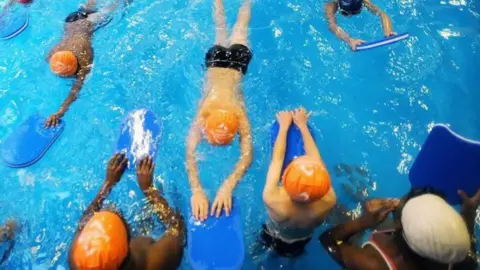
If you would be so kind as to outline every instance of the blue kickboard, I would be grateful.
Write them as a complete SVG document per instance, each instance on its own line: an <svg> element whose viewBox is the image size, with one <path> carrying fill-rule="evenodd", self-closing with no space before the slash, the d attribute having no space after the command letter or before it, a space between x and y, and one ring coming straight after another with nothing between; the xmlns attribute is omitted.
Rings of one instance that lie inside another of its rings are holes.
<svg viewBox="0 0 480 270"><path fill-rule="evenodd" d="M365 43L362 44L357 46L356 49L358 51L362 51L371 49L384 46L387 45L392 44L405 39L409 37L409 33L403 33L401 34L393 35L391 36L377 41Z"/></svg>
<svg viewBox="0 0 480 270"><path fill-rule="evenodd" d="M139 109L129 113L122 124L121 131L116 147L116 153L121 152L125 153L129 161L128 169L135 169L136 162L148 155L155 159L158 148L158 144L161 138L162 122L154 113L146 109Z"/></svg>
<svg viewBox="0 0 480 270"><path fill-rule="evenodd" d="M243 264L245 253L243 230L239 207L234 198L233 207L229 218L223 212L219 218L210 216L203 223L195 221L194 217L190 215L188 229L188 259L190 264L194 270L212 270L216 269L229 270L240 270Z"/></svg>
<svg viewBox="0 0 480 270"><path fill-rule="evenodd" d="M296 125L292 124L289 129L287 135L287 142L285 156L282 169L282 173L289 164L293 160L298 157L305 155L304 144L302 136L300 131ZM277 121L275 121L271 128L271 146L273 150L279 130L279 125ZM310 132L315 141L315 136L310 126L309 127Z"/></svg>
<svg viewBox="0 0 480 270"><path fill-rule="evenodd" d="M2 159L9 167L21 168L29 166L41 159L42 157L61 134L64 128L65 123L62 120L56 128L44 128L46 118L36 115L32 115L13 132L5 141L2 147Z"/></svg>
<svg viewBox="0 0 480 270"><path fill-rule="evenodd" d="M469 140L460 136L452 131L446 125L435 125L428 136L410 170L409 177L412 188L419 188L431 186L445 195L449 203L453 205L461 203L461 198L457 195L457 190L461 189L470 196L474 195L480 187L480 142Z"/></svg>
<svg viewBox="0 0 480 270"><path fill-rule="evenodd" d="M29 20L28 12L26 8L23 7L19 8L10 8L3 17L0 17L0 39L5 40L11 39L19 34L28 26Z"/></svg>

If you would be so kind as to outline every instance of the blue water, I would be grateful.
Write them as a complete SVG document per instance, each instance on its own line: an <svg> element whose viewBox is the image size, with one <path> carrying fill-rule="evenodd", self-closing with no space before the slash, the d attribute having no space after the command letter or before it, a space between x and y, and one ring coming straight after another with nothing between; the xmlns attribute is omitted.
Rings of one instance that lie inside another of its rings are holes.
<svg viewBox="0 0 480 270"><path fill-rule="evenodd" d="M338 269L315 239L308 245L307 254L296 260L282 259L258 249L255 244L259 229L266 216L262 203L261 194L270 157L269 128L276 111L302 105L314 112L311 121L317 132L318 146L333 176L335 164L344 163L360 166L369 171L370 177L334 177L333 182L342 205L351 210L350 215L358 215L358 202L368 197L403 195L409 188L407 173L431 125L440 122L449 124L457 133L480 140L480 94L477 80L480 68L480 9L475 1L455 0L382 1L377 4L390 15L396 32L409 31L411 38L399 44L365 52L353 53L329 32L323 14L323 2L310 0L280 1L263 0L254 2L251 26L251 42L254 56L243 86L247 107L253 130L255 160L251 168L235 192L242 206L247 248L244 269ZM102 183L105 173L105 165L113 151L123 117L132 109L148 107L164 120L164 136L157 159L156 184L162 186L169 201L187 214L190 195L184 164L185 142L191 120L195 114L201 94L204 73L203 64L204 54L214 40L211 1L187 0L135 1L123 15L117 14L111 24L97 32L94 38L95 57L93 69L79 99L64 118L66 125L64 133L41 161L26 169L13 169L0 165L3 193L0 199L0 223L12 216L24 225L13 253L2 269L66 269L67 252L79 217ZM80 1L49 1L36 1L30 8L31 23L27 30L15 39L0 43L0 143L32 113L39 112L46 116L56 111L67 94L73 82L53 76L44 60L49 50L61 37L64 17L79 6ZM230 148L199 147L201 181L212 199L217 188L231 169L238 153L238 141ZM115 188L108 200L123 210L130 224L141 223L144 203L133 174L127 174ZM379 39L382 34L379 19L365 12L351 19L339 17L339 22L352 36L367 40ZM225 0L229 25L233 25L240 0ZM180 269L190 269L185 258ZM347 190L360 194L354 199Z"/></svg>

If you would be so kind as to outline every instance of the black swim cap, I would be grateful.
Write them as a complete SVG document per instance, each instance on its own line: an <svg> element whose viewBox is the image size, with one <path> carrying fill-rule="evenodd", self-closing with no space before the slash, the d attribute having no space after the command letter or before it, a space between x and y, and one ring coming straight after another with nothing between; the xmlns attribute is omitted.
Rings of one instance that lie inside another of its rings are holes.
<svg viewBox="0 0 480 270"><path fill-rule="evenodd" d="M346 15L352 15L360 13L361 10L363 5L363 0L338 0L340 11Z"/></svg>

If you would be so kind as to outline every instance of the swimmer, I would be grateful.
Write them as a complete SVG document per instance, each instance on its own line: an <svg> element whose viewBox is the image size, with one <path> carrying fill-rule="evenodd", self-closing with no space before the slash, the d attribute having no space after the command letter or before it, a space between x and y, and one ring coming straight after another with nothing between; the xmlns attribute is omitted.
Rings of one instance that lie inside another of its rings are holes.
<svg viewBox="0 0 480 270"><path fill-rule="evenodd" d="M6 242L6 246L2 256L0 258L0 266L7 260L15 244L14 238L17 231L18 230L17 225L15 220L7 220L4 225L0 226L0 245L4 245Z"/></svg>
<svg viewBox="0 0 480 270"><path fill-rule="evenodd" d="M201 185L196 160L196 148L203 136L211 145L229 145L234 139L237 132L239 134L241 155L233 171L220 188L213 203L210 214L219 217L223 208L229 216L232 206L232 192L252 162L252 142L250 125L246 114L243 96L240 85L253 54L248 47L247 34L251 11L251 0L245 0L239 11L238 18L228 45L224 9L222 0L214 0L214 18L216 26L216 38L215 45L206 53L206 64L207 68L206 81L204 88L204 96L191 127L187 143L187 168L192 195L191 204L193 215L197 220L203 221L207 218L209 210L208 200Z"/></svg>
<svg viewBox="0 0 480 270"><path fill-rule="evenodd" d="M263 228L261 238L263 244L274 249L280 256L294 257L302 254L306 245L310 242L315 229L323 223L336 203L336 196L330 182L330 176L326 169L318 149L307 125L309 115L303 107L292 112L284 111L277 114L277 120L279 124L279 132L274 146L271 163L268 172L265 187L263 193L263 199L268 211L269 218ZM282 176L282 168L286 149L287 133L293 121L302 134L306 155L298 157L289 164ZM277 185L281 178L283 186Z"/></svg>
<svg viewBox="0 0 480 270"><path fill-rule="evenodd" d="M480 202L480 189L471 199L462 191L458 192L463 201L461 209L461 215L438 194L431 189L426 189L414 189L401 200L391 199L378 199L367 202L363 216L325 231L319 238L323 246L338 263L345 268L362 270L371 269L387 270L398 269L421 270L434 270L477 269L476 255L476 242L474 232L475 217L477 208ZM374 231L369 240L362 247L352 244L350 238L359 233L378 227L387 217L390 212L394 212L394 226L391 230Z"/></svg>
<svg viewBox="0 0 480 270"><path fill-rule="evenodd" d="M129 226L120 214L112 210L102 209L104 201L111 191L116 183L120 181L129 160L123 154L116 154L110 160L107 169L107 176L99 192L84 213L81 219L69 252L69 264L71 269L123 269L177 269L183 256L183 247L185 239L185 225L182 216L172 209L153 184L154 165L152 159L148 157L139 162L137 169L138 183L146 198L161 221L165 225L166 230L162 237L156 241L150 237L142 236L131 239Z"/></svg>
<svg viewBox="0 0 480 270"><path fill-rule="evenodd" d="M334 0L336 1L329 2L325 4L325 15L328 21L329 29L339 38L348 43L352 50L356 50L357 46L366 42L359 39L351 38L342 28L338 26L335 15L338 10L341 14L348 17L359 14L364 6L374 14L381 17L383 29L384 36L387 37L397 34L392 30L392 23L388 15L379 8L369 0Z"/></svg>
<svg viewBox="0 0 480 270"><path fill-rule="evenodd" d="M120 0L118 0L106 7L96 10L95 7L96 0L89 0L85 6L67 16L64 29L65 33L63 38L50 52L46 60L50 62L50 67L53 73L59 76L66 77L74 77L75 81L68 96L64 101L59 110L48 118L45 124L47 128L57 126L64 115L71 105L76 99L84 83L85 78L90 71L93 60L92 37L96 29L106 23L111 19L110 15L117 7Z"/></svg>

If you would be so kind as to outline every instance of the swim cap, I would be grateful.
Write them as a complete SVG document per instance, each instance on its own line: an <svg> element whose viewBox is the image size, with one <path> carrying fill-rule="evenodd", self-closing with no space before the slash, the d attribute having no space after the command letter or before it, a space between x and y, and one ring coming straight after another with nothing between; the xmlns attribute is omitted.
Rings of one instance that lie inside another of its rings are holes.
<svg viewBox="0 0 480 270"><path fill-rule="evenodd" d="M18 2L23 4L27 4L31 3L32 0L17 0Z"/></svg>
<svg viewBox="0 0 480 270"><path fill-rule="evenodd" d="M282 180L283 186L287 192L295 201L304 202L309 202L321 199L325 195L328 193L331 187L330 176L323 163L319 162L308 156L302 156L295 159L289 164L284 173Z"/></svg>
<svg viewBox="0 0 480 270"><path fill-rule="evenodd" d="M362 8L363 4L363 0L338 0L339 7L341 11L346 13L349 14L356 14L360 12Z"/></svg>
<svg viewBox="0 0 480 270"><path fill-rule="evenodd" d="M127 231L124 223L118 215L109 211L103 211L95 213L84 227L74 244L72 256L72 261L77 269L118 269L122 264L128 253L128 244Z"/></svg>
<svg viewBox="0 0 480 270"><path fill-rule="evenodd" d="M466 258L467 254L470 250L470 242L469 233L465 223L461 216L444 200L440 197L432 194L426 194L410 199L403 208L401 221L403 229L403 234L406 241L410 248L416 253L422 257L427 258L440 263L448 264L461 262Z"/></svg>
<svg viewBox="0 0 480 270"><path fill-rule="evenodd" d="M235 114L226 110L221 109L217 109L210 112L205 121L205 132L207 139L211 144L218 145L223 145L230 144L233 140L237 132L239 123L238 118Z"/></svg>
<svg viewBox="0 0 480 270"><path fill-rule="evenodd" d="M69 51L61 51L57 52L51 57L50 62L50 67L53 73L57 75L66 77L69 76L75 75L77 71L78 65L78 63L77 58L73 52Z"/></svg>

